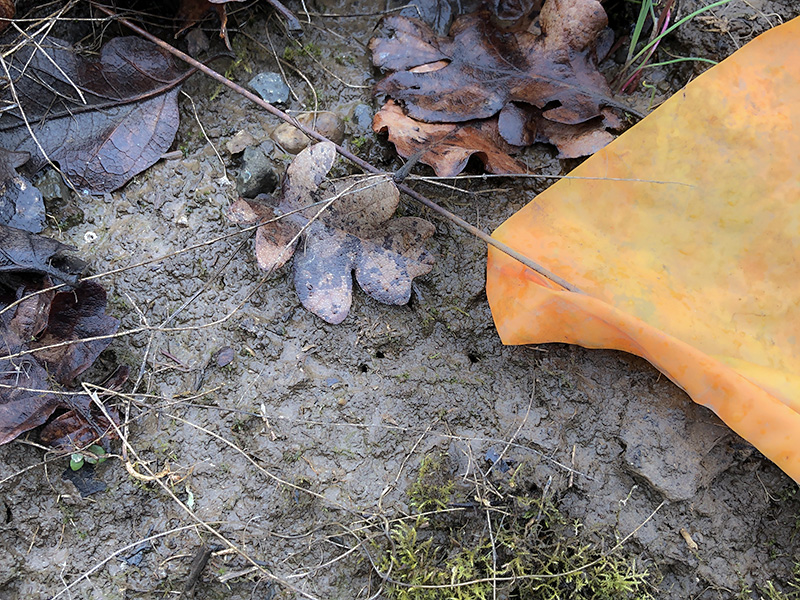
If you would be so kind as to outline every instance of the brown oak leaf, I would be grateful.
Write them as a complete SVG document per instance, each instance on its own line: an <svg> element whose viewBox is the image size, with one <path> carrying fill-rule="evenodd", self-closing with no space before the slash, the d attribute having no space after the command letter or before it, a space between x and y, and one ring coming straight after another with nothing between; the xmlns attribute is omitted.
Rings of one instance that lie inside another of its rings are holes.
<svg viewBox="0 0 800 600"><path fill-rule="evenodd" d="M409 158L421 150L419 161L432 167L438 176L444 177L455 176L463 170L472 155L476 155L483 163L488 172L500 174L520 173L525 171L525 165L512 158L509 154L519 150L519 146L512 146L501 137L496 118L458 123L426 123L412 119L393 101L389 100L373 118L373 131L388 133L388 137L402 157Z"/></svg>
<svg viewBox="0 0 800 600"><path fill-rule="evenodd" d="M400 16L385 17L382 25L391 32L388 37L377 36L370 41L374 65L393 72L375 85L375 91L401 101L408 114L414 119L432 123L455 122L486 118L496 115L511 102L526 103L542 109L544 118L568 124L580 123L600 115L601 105L617 106L605 79L596 69L593 45L598 35L607 26L607 17L598 0L548 0L540 15L541 35L526 31L503 31L494 26L486 10L459 17L452 25L449 36L437 36L424 22Z"/></svg>
<svg viewBox="0 0 800 600"><path fill-rule="evenodd" d="M413 217L391 218L399 203L399 193L393 181L386 176L354 176L331 181L325 179L336 158L335 146L329 142L321 142L301 151L288 168L278 201L262 195L254 201L240 200L231 207L229 218L241 223L269 220L257 229L255 251L259 267L268 271L279 268L294 255L294 284L301 302L306 308L329 323L336 324L345 319L351 306L353 272L360 287L372 298L386 304L400 305L409 302L413 278L428 273L432 267L432 258L422 243L435 232L434 225L422 219ZM295 251L301 238L300 250Z"/></svg>
<svg viewBox="0 0 800 600"><path fill-rule="evenodd" d="M554 143L564 159L593 153L613 139L611 131L622 124L609 108L626 108L613 97L604 76L597 70L596 45L608 22L604 10L597 0L547 0L539 16L540 32L530 29L501 30L494 25L487 10L458 17L447 36L438 36L423 21L399 16L385 17L382 32L370 41L374 64L390 73L374 87L375 94L390 97L373 122L375 131L386 131L402 156L423 152L421 161L432 166L439 175L454 175L464 167L469 156L475 153L492 173L511 173L525 170L509 154L536 141Z"/></svg>

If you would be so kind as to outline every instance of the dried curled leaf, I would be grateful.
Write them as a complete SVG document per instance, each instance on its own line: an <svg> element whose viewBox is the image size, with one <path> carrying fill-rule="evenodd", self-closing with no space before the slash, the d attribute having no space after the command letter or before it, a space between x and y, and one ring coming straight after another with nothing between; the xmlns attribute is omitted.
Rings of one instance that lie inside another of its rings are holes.
<svg viewBox="0 0 800 600"><path fill-rule="evenodd" d="M296 290L303 305L329 323L336 324L344 320L351 306L353 272L362 289L371 297L383 303L397 305L409 302L413 278L428 273L432 266L432 258L423 247L423 242L434 233L435 227L425 220L412 217L391 218L399 204L399 192L393 182L385 176L353 177L327 182L325 178L335 159L335 146L327 141L304 149L287 169L280 200L269 203L242 201L233 206L234 219L240 222L282 217L257 228L255 253L260 267L269 271L282 267L294 253L294 277ZM301 251L294 252L301 237L303 242ZM240 206L246 202L249 209Z"/></svg>
<svg viewBox="0 0 800 600"><path fill-rule="evenodd" d="M54 394L53 390L69 384L92 364L109 343L109 339L88 339L114 334L120 321L105 314L106 294L102 286L93 282L83 282L72 291L62 292L31 293L50 285L49 279L43 277L38 283L21 286L12 294L8 294L8 285L0 286L0 401L0 446L25 432L46 422L57 409L69 410L56 428L61 434L47 438L61 446L81 441L88 442L104 434L110 425L98 416L92 416L88 398L69 394ZM14 300L22 301L5 311Z"/></svg>

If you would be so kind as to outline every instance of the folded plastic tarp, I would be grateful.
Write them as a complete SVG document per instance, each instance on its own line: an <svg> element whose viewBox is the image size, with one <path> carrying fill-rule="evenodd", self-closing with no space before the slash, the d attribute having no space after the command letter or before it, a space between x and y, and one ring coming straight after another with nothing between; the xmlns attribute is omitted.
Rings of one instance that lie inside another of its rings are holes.
<svg viewBox="0 0 800 600"><path fill-rule="evenodd" d="M494 236L574 285L583 293L566 291L503 253L490 248L486 291L497 328L504 344L564 342L591 348L614 348L644 357L688 393L694 401L710 409L800 484L800 18L766 32L694 80L650 115L569 174L574 178L559 181L499 227Z"/></svg>

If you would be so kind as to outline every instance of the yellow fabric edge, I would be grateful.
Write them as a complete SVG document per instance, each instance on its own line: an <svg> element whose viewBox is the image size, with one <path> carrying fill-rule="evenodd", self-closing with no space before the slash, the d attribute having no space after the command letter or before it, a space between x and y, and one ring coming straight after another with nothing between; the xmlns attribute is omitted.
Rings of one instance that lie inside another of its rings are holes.
<svg viewBox="0 0 800 600"><path fill-rule="evenodd" d="M794 433L800 430L800 415L771 394L757 386L732 368L689 345L606 303L589 296L553 289L550 284L515 260L494 248L490 248L487 278L487 296L502 342L509 345L551 342L563 342L590 348L605 348L621 350L637 355L647 360L686 391L694 401L712 410L734 431L750 442L798 483L800 483L800 442ZM509 298L525 299L525 307L520 307Z"/></svg>

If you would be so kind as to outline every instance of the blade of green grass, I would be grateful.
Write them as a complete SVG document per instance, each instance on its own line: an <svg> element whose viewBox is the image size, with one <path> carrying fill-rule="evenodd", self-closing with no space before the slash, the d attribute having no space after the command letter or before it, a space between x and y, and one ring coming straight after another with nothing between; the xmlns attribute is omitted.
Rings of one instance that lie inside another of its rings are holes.
<svg viewBox="0 0 800 600"><path fill-rule="evenodd" d="M632 58L631 62L634 62L649 50L653 46L659 42L664 37L688 21L704 12L723 5L731 1L732 0L717 0L716 2L700 8L679 20L669 27L661 34L647 44Z"/></svg>
<svg viewBox="0 0 800 600"><path fill-rule="evenodd" d="M655 63L650 63L639 68L643 68L642 69L661 66L666 66L677 63L691 61L707 63L713 65L718 64L718 61L700 57L679 57L671 60Z"/></svg>
<svg viewBox="0 0 800 600"><path fill-rule="evenodd" d="M642 0L641 6L635 27L631 37L629 51L626 59L626 63L631 63L635 49L638 44L646 20L649 13L653 12L653 5L652 0Z"/></svg>

